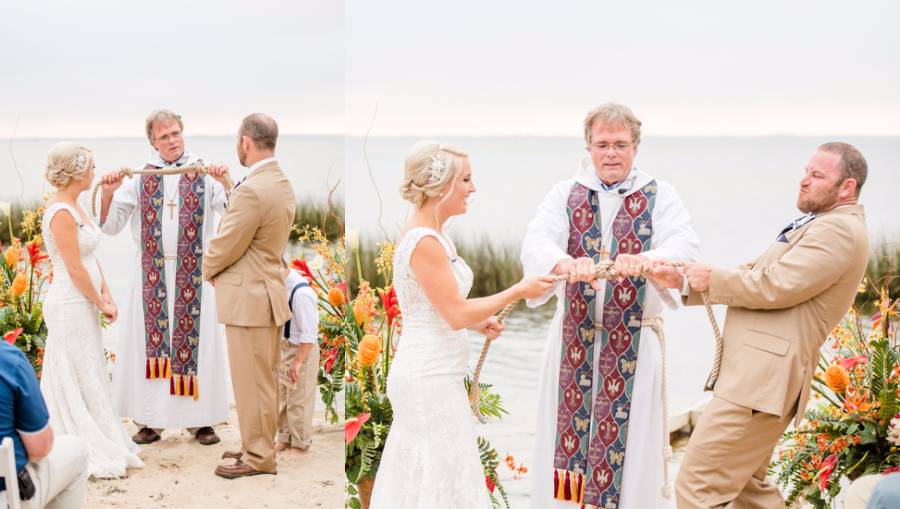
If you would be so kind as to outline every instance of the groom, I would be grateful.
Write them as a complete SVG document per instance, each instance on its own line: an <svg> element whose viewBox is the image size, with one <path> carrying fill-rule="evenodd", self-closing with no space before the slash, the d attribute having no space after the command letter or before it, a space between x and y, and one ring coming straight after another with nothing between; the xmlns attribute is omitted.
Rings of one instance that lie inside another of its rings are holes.
<svg viewBox="0 0 900 509"><path fill-rule="evenodd" d="M294 196L290 183L274 157L278 131L276 122L266 115L258 113L243 118L238 134L237 149L240 163L249 169L249 175L236 185L228 199L228 204L217 235L211 242L203 258L202 277L216 285L217 316L225 326L242 446L241 451L222 455L235 459L235 463L219 465L214 472L221 477L231 478L276 472L274 441L278 411L277 370L279 359L279 342L283 325L289 318L283 274L285 268L282 260L295 214Z"/></svg>
<svg viewBox="0 0 900 509"><path fill-rule="evenodd" d="M781 231L772 245L753 262L734 268L715 268L700 264L690 265L684 278L673 269L658 267L652 276L669 288L682 288L687 304L701 303L700 292L708 292L709 302L729 305L723 332L724 347L718 379L711 377L706 385L714 387L714 397L705 409L693 433L676 482L676 495L679 509L738 507L784 508L784 500L776 487L765 478L777 441L792 419L798 424L802 420L823 342L853 301L867 264L868 243L863 206L856 202L867 175L867 164L861 153L849 144L837 142L821 145L807 164L805 177L801 181L796 207L806 214Z"/></svg>

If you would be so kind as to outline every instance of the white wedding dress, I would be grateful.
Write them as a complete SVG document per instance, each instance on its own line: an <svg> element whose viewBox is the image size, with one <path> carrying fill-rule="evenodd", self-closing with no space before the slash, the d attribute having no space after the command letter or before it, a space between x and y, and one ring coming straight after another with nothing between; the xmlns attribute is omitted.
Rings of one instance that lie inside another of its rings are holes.
<svg viewBox="0 0 900 509"><path fill-rule="evenodd" d="M376 477L371 502L371 509L485 509L491 506L476 440L474 422L464 385L469 351L466 330L454 331L429 302L410 267L410 258L418 242L426 236L433 236L441 243L450 259L457 287L446 291L458 291L465 297L472 287L473 273L461 258L456 257L448 241L432 229L419 227L410 230L399 240L394 257L394 282L403 322L402 331L387 382L387 394L393 407L393 421Z"/></svg>
<svg viewBox="0 0 900 509"><path fill-rule="evenodd" d="M142 467L143 463L137 456L139 449L128 436L113 408L102 340L98 309L72 282L50 231L50 223L55 214L66 209L78 224L77 239L81 260L95 287L99 289L102 281L100 270L94 252L99 242L101 233L92 222L82 223L77 210L68 204L56 203L46 208L42 224L45 243L53 268L53 279L43 303L43 310L48 332L45 348L41 388L49 413L51 425L55 434L69 434L77 436L83 440L89 452L89 475L98 478L124 477L127 467Z"/></svg>

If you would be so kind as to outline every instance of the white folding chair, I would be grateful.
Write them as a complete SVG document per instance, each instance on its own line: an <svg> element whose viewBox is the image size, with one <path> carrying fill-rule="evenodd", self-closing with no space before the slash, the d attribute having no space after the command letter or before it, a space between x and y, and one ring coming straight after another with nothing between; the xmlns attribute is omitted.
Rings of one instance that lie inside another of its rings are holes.
<svg viewBox="0 0 900 509"><path fill-rule="evenodd" d="M17 472L16 467L14 443L10 437L5 437L0 444L0 478L4 479L6 486L6 491L0 491L0 509L6 508L11 509L21 509L19 496Z"/></svg>

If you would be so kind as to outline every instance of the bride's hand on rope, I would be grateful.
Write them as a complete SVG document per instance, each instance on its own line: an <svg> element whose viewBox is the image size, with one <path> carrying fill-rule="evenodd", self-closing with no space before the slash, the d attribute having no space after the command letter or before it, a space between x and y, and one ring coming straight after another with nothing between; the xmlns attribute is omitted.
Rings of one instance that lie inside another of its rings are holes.
<svg viewBox="0 0 900 509"><path fill-rule="evenodd" d="M491 317L472 328L476 332L487 337L488 339L493 341L499 337L505 329L505 325L496 317Z"/></svg>
<svg viewBox="0 0 900 509"><path fill-rule="evenodd" d="M554 283L553 279L547 276L536 276L524 278L514 286L520 299L532 299L537 298L543 295L553 287Z"/></svg>
<svg viewBox="0 0 900 509"><path fill-rule="evenodd" d="M111 196L113 192L121 186L125 177L119 170L115 170L103 175L101 182L102 196Z"/></svg>

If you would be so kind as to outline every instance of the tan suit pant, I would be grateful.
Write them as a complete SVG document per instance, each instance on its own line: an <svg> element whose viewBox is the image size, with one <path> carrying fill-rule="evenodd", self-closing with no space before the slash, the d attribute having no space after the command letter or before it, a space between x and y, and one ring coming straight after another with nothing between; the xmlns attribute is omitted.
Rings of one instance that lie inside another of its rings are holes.
<svg viewBox="0 0 900 509"><path fill-rule="evenodd" d="M775 485L766 479L767 470L772 458L775 445L791 420L791 416L780 417L760 412L714 397L703 412L692 435L676 481L676 496L679 509L705 509L729 507L735 509L783 509L785 505L783 498Z"/></svg>
<svg viewBox="0 0 900 509"><path fill-rule="evenodd" d="M308 449L312 442L313 424L317 387L317 381L319 358L319 351L317 346L313 345L300 369L298 380L295 388L291 389L284 384L279 383L279 405L277 441L304 450ZM281 343L281 358L282 368L288 370L299 347L282 338Z"/></svg>
<svg viewBox="0 0 900 509"><path fill-rule="evenodd" d="M257 327L245 327L226 325L226 334L230 366L243 452L242 461L260 472L276 472L274 441L276 430L278 407L277 372L279 353L279 340L283 326Z"/></svg>

